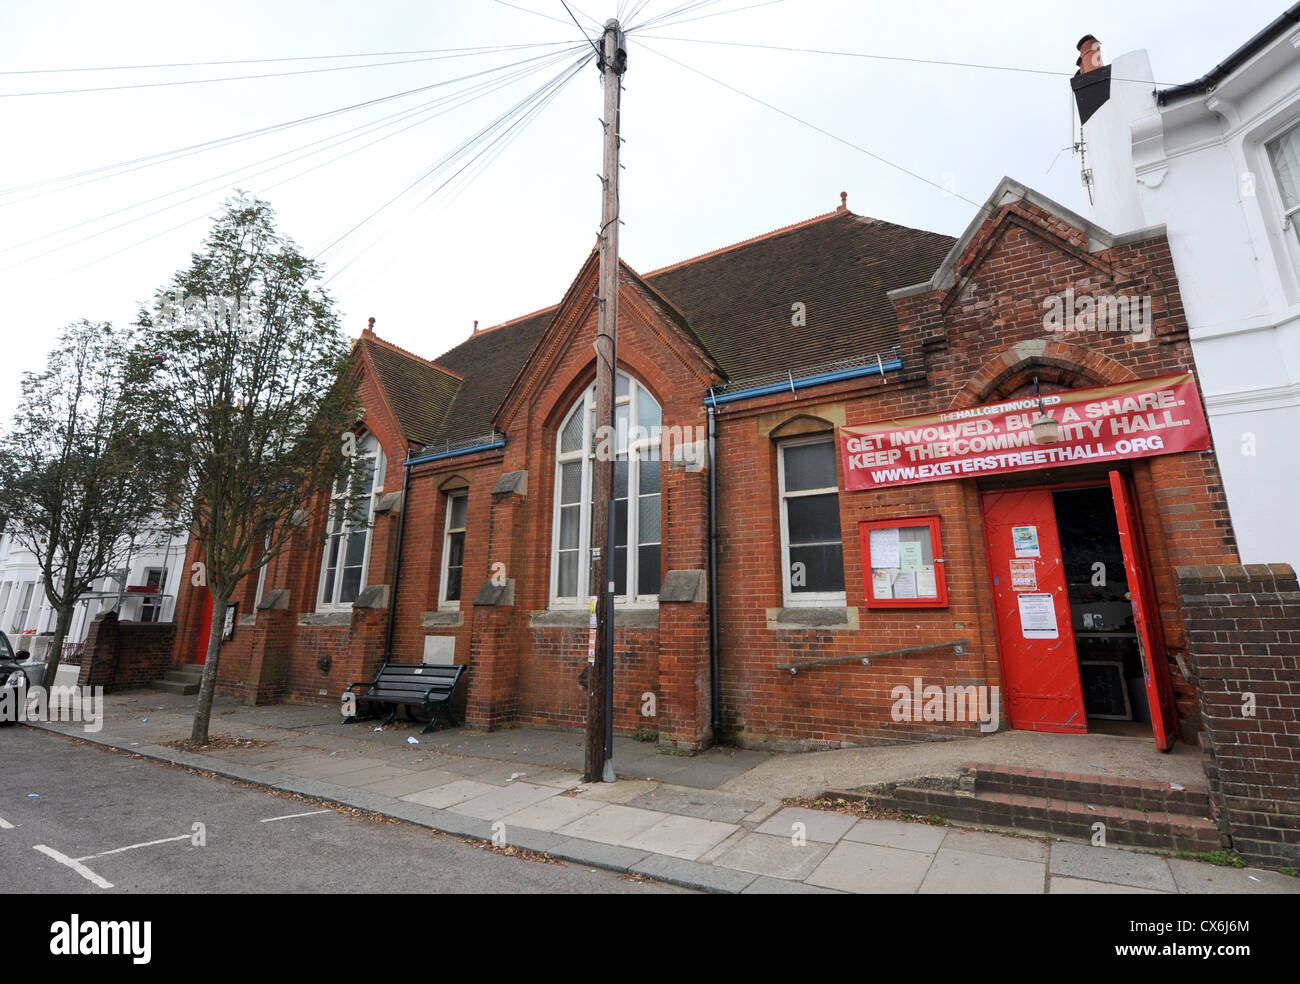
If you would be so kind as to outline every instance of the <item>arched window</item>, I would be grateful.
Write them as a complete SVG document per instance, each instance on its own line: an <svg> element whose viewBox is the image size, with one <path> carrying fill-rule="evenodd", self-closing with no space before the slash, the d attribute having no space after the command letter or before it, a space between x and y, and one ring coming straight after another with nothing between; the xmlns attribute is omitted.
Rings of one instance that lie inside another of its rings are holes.
<svg viewBox="0 0 1300 984"><path fill-rule="evenodd" d="M385 459L382 450L372 434L357 441L357 452L347 475L336 480L332 490L326 542L319 588L318 609L327 611L349 609L364 586L369 553L370 537L376 493L383 488Z"/></svg>
<svg viewBox="0 0 1300 984"><path fill-rule="evenodd" d="M612 575L617 602L627 604L657 600L660 583L661 553L661 463L660 458L661 408L643 385L620 371L615 380L615 435L602 442L595 420L595 384L589 387L560 425L557 446L551 575L551 599L559 605L584 603L592 594L591 573L593 473L597 448L607 448L614 453L614 507L615 553Z"/></svg>

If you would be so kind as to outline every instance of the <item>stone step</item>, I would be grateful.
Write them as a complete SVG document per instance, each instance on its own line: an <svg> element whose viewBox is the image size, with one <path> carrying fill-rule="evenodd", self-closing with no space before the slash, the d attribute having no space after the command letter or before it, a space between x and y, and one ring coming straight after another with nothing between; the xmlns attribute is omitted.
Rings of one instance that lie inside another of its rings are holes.
<svg viewBox="0 0 1300 984"><path fill-rule="evenodd" d="M202 673L197 673L188 669L172 669L165 671L163 679L169 681L184 683L200 684L202 677Z"/></svg>
<svg viewBox="0 0 1300 984"><path fill-rule="evenodd" d="M198 693L200 687L198 682L191 683L164 679L151 681L150 687L155 690L178 695L193 695Z"/></svg>
<svg viewBox="0 0 1300 984"><path fill-rule="evenodd" d="M1001 792L970 792L954 789L898 786L889 793L874 794L869 799L876 805L901 812L925 816L935 815L958 823L1003 827L1092 841L1094 834L1093 824L1105 824L1105 841L1110 845L1206 852L1222 848L1217 826L1207 817L1155 810L1143 811L1122 806Z"/></svg>
<svg viewBox="0 0 1300 984"><path fill-rule="evenodd" d="M974 782L961 783L977 793L1002 793L1080 802L1096 806L1115 806L1143 812L1159 812L1196 817L1207 817L1211 810L1207 787L1093 774L1076 774L997 764L968 763L962 767L964 778Z"/></svg>

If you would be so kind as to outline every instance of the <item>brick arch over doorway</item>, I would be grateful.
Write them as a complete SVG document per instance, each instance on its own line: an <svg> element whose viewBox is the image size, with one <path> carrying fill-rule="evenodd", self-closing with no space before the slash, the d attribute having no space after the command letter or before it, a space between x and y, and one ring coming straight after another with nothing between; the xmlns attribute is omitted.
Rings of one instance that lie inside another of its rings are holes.
<svg viewBox="0 0 1300 984"><path fill-rule="evenodd" d="M1106 354L1067 342L1038 340L1024 342L1009 348L983 363L954 397L949 409L961 409L1006 397L1032 383L1032 377L1037 375L1041 384L1050 381L1065 389L1114 384L1140 378L1134 371Z"/></svg>

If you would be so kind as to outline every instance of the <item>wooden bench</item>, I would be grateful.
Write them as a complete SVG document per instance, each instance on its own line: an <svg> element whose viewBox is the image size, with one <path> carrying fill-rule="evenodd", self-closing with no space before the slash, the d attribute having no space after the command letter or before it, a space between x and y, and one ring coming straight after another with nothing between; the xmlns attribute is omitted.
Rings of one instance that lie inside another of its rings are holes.
<svg viewBox="0 0 1300 984"><path fill-rule="evenodd" d="M465 669L465 665L443 666L420 664L401 664L386 661L373 681L352 683L344 692L344 700L350 695L359 703L364 701L374 705L391 705L392 710L381 726L393 721L399 706L417 708L424 714L432 713L432 717L422 730L422 734L434 730L440 717L445 714L449 725L455 725L450 706L455 689ZM372 714L365 716L355 715L346 719L350 722L371 719L379 715ZM366 688L363 693L355 688Z"/></svg>

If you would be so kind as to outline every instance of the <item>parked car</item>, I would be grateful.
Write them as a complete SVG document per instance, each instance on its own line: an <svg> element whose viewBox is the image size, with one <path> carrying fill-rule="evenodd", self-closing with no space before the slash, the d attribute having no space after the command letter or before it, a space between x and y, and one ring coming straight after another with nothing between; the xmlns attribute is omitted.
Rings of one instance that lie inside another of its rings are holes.
<svg viewBox="0 0 1300 984"><path fill-rule="evenodd" d="M15 652L7 635L0 631L0 712L19 707L18 700L24 700L28 687L43 682L46 665L41 662L30 662L30 652L24 650ZM16 723L17 714L0 713L0 726Z"/></svg>

